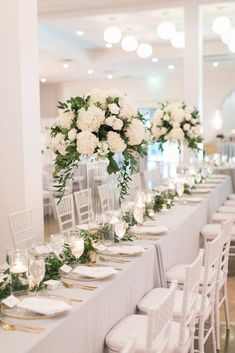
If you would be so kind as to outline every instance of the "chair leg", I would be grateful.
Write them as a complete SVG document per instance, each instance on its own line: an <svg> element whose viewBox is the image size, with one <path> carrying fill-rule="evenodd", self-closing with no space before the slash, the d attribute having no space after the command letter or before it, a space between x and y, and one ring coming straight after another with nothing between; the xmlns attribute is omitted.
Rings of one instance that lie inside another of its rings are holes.
<svg viewBox="0 0 235 353"><path fill-rule="evenodd" d="M204 327L205 323L203 318L201 318L199 319L198 330L198 343L199 353L204 353Z"/></svg>
<svg viewBox="0 0 235 353"><path fill-rule="evenodd" d="M220 311L219 302L219 292L220 294L219 288L217 291L216 289L215 304L215 326L216 340L216 344L217 350L220 350L220 314L219 309Z"/></svg>
<svg viewBox="0 0 235 353"><path fill-rule="evenodd" d="M212 340L212 345L213 353L216 353L217 346L216 342L215 325L215 315L214 308L213 306L212 311L210 317L210 322L212 330L211 334Z"/></svg>
<svg viewBox="0 0 235 353"><path fill-rule="evenodd" d="M225 313L226 327L227 330L230 330L229 313L228 300L227 283L227 279L224 284L224 288L223 288L225 300L224 301L224 309Z"/></svg>

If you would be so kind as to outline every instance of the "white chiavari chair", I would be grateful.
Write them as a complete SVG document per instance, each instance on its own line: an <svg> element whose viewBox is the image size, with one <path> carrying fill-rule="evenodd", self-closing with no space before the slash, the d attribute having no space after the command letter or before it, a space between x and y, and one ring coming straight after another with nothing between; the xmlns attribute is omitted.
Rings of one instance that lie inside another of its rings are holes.
<svg viewBox="0 0 235 353"><path fill-rule="evenodd" d="M224 205L229 206L235 207L235 200L226 200L224 203Z"/></svg>
<svg viewBox="0 0 235 353"><path fill-rule="evenodd" d="M47 214L51 215L52 214L54 218L56 217L54 203L53 193L51 191L47 190L43 190L43 200L44 216Z"/></svg>
<svg viewBox="0 0 235 353"><path fill-rule="evenodd" d="M220 309L223 304L224 308L225 317L226 325L226 329L229 330L230 328L229 317L228 296L227 283L228 269L228 265L230 246L231 239L232 229L233 224L231 219L223 223L223 229L224 233L223 242L223 246L221 258L220 270L218 275L218 279L216 288L215 309L215 313L216 335L216 341L217 349L220 350Z"/></svg>
<svg viewBox="0 0 235 353"><path fill-rule="evenodd" d="M215 300L216 288L218 280L218 273L221 277L221 272L220 268L223 244L224 235L223 230L215 239L210 242L206 242L204 261L204 265L200 274L200 283L201 295L199 309L196 316L196 319L198 323L198 335L197 337L199 345L199 352L204 353L204 347L207 340L211 334L212 339L213 349L213 353L216 353L215 324ZM178 265L168 270L166 275L168 284L175 281L183 285L185 282L185 271L186 265ZM205 331L205 325L208 321L208 326Z"/></svg>
<svg viewBox="0 0 235 353"><path fill-rule="evenodd" d="M85 189L74 193L74 196L77 214L78 220L78 224L87 224L91 221L93 217L92 204L91 189Z"/></svg>
<svg viewBox="0 0 235 353"><path fill-rule="evenodd" d="M104 213L110 210L110 202L109 193L109 189L107 184L103 184L103 185L98 186L98 192L100 204L101 212Z"/></svg>
<svg viewBox="0 0 235 353"><path fill-rule="evenodd" d="M235 202L235 194L233 193L234 194L230 194L229 198L230 200L234 200Z"/></svg>
<svg viewBox="0 0 235 353"><path fill-rule="evenodd" d="M67 231L71 230L75 228L75 224L74 203L73 196L72 194L67 196L62 197L62 198L59 203L57 199L53 200L55 201L55 207L58 220L60 233L63 233Z"/></svg>
<svg viewBox="0 0 235 353"><path fill-rule="evenodd" d="M8 214L8 217L11 231L12 237L13 246L16 248L25 248L31 246L34 240L33 232L32 219L32 210L23 210L14 213Z"/></svg>
<svg viewBox="0 0 235 353"><path fill-rule="evenodd" d="M221 223L232 218L233 219L233 223L235 223L235 214L231 213L227 213L215 212L217 213L213 213L211 218L214 223Z"/></svg>
<svg viewBox="0 0 235 353"><path fill-rule="evenodd" d="M204 250L201 249L198 256L195 261L191 264L186 266L185 271L185 280L183 290L177 289L174 301L173 316L173 320L180 322L180 331L178 337L179 338L176 352L184 353L188 353L190 349L193 350L194 344L195 319L198 309L198 291L200 279L200 273L202 265ZM164 297L169 290L168 288L155 288L142 298L138 305L139 310L145 313L147 313L149 309L158 303L162 301Z"/></svg>
<svg viewBox="0 0 235 353"><path fill-rule="evenodd" d="M147 315L132 315L128 316L119 322L107 335L105 340L109 353L114 352L120 352L125 345L130 332L135 332L136 338L136 344L135 346L136 352L157 353L167 353L170 344L169 352L175 352L170 348L176 346L178 323L173 323L172 320L173 305L175 296L176 284L172 284L171 288L169 289L162 302L149 309Z"/></svg>
<svg viewBox="0 0 235 353"><path fill-rule="evenodd" d="M224 206L220 206L218 210L218 212L223 213L233 213L231 214L235 213L235 207L231 206L223 205Z"/></svg>

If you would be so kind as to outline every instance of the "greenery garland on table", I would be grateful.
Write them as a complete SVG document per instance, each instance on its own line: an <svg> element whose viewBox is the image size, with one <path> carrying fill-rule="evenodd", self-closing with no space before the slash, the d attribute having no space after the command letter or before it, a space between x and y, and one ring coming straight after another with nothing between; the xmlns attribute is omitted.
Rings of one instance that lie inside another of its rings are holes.
<svg viewBox="0 0 235 353"><path fill-rule="evenodd" d="M175 193L174 191L168 189L168 190L161 191L157 191L157 192L154 197L153 204L153 208L154 212L160 212L164 207L164 206L168 209L169 209L174 205L174 201Z"/></svg>

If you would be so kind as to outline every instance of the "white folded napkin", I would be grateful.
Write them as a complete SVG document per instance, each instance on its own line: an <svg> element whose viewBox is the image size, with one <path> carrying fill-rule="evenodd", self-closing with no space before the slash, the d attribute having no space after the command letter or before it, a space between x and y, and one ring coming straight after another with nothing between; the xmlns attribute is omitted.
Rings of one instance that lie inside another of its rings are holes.
<svg viewBox="0 0 235 353"><path fill-rule="evenodd" d="M43 315L53 315L59 313L60 313L71 310L71 305L63 301L58 300L54 299L50 299L45 297L35 296L36 297L31 297L21 300L19 304L16 305L20 308L26 309Z"/></svg>
<svg viewBox="0 0 235 353"><path fill-rule="evenodd" d="M159 221L153 220L148 220L143 223L143 227L154 226L155 226L159 225Z"/></svg>
<svg viewBox="0 0 235 353"><path fill-rule="evenodd" d="M142 246L138 245L129 245L124 246L112 246L107 249L110 254L114 254L121 255L121 254L126 255L133 255L141 253L145 251L145 250Z"/></svg>
<svg viewBox="0 0 235 353"><path fill-rule="evenodd" d="M188 197L186 198L188 202L197 203L198 203L204 200L202 199L204 198L198 197Z"/></svg>
<svg viewBox="0 0 235 353"><path fill-rule="evenodd" d="M201 193L208 193L212 191L211 189L203 188L197 188L191 192L194 194Z"/></svg>
<svg viewBox="0 0 235 353"><path fill-rule="evenodd" d="M99 266L95 267L85 266L78 266L72 271L80 276L81 276L93 278L105 278L117 273L118 271L116 270L112 267L103 267Z"/></svg>
<svg viewBox="0 0 235 353"><path fill-rule="evenodd" d="M215 185L212 183L203 183L205 184L200 184L200 188L215 188Z"/></svg>
<svg viewBox="0 0 235 353"><path fill-rule="evenodd" d="M227 177L225 174L213 174L209 176L211 177L209 178L215 179L219 179L223 178L223 179Z"/></svg>
<svg viewBox="0 0 235 353"><path fill-rule="evenodd" d="M216 179L212 178L213 179L209 178L208 177L207 181L212 184L218 184L224 181L224 178L214 178Z"/></svg>
<svg viewBox="0 0 235 353"><path fill-rule="evenodd" d="M169 229L166 226L162 225L163 226L157 225L159 226L135 226L131 228L132 233L137 234L142 234L140 235L148 234L157 235L165 233L167 233Z"/></svg>

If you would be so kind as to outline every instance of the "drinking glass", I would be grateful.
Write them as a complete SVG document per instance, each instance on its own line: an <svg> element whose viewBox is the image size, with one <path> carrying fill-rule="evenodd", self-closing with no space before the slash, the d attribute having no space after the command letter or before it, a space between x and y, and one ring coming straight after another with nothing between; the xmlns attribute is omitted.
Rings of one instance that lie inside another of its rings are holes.
<svg viewBox="0 0 235 353"><path fill-rule="evenodd" d="M184 182L179 181L178 183L177 181L176 187L176 191L178 195L179 199L180 198L183 196L184 190Z"/></svg>
<svg viewBox="0 0 235 353"><path fill-rule="evenodd" d="M115 233L118 238L119 239L121 239L125 236L126 232L126 223L121 221L117 222L114 226L114 229Z"/></svg>
<svg viewBox="0 0 235 353"><path fill-rule="evenodd" d="M196 183L200 183L202 178L200 173L198 173L195 175L195 179Z"/></svg>
<svg viewBox="0 0 235 353"><path fill-rule="evenodd" d="M84 251L84 238L79 236L71 236L71 250L73 255L78 259L80 258Z"/></svg>
<svg viewBox="0 0 235 353"><path fill-rule="evenodd" d="M36 292L38 291L40 283L43 279L45 275L45 262L44 257L32 257L29 263L29 272L32 279L36 286Z"/></svg>
<svg viewBox="0 0 235 353"><path fill-rule="evenodd" d="M21 250L17 249L19 250L10 250L7 255L10 267L11 289L12 294L17 295L25 294L27 292L29 283L28 282L28 260L27 251L25 250Z"/></svg>
<svg viewBox="0 0 235 353"><path fill-rule="evenodd" d="M138 224L138 225L142 225L144 220L144 211L143 207L134 207L133 214L134 217Z"/></svg>
<svg viewBox="0 0 235 353"><path fill-rule="evenodd" d="M53 252L58 256L63 251L64 241L64 237L63 235L59 233L55 233L50 236L50 246Z"/></svg>

